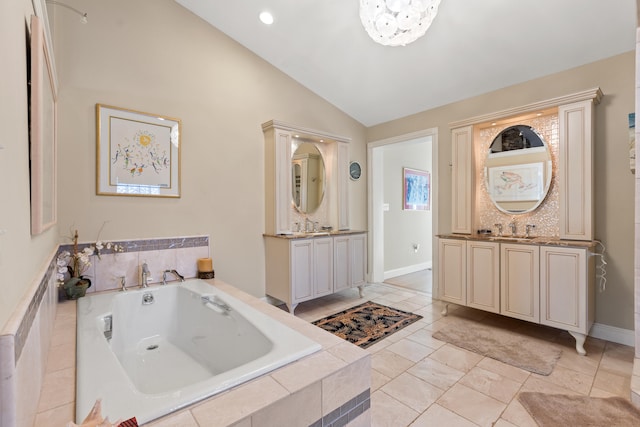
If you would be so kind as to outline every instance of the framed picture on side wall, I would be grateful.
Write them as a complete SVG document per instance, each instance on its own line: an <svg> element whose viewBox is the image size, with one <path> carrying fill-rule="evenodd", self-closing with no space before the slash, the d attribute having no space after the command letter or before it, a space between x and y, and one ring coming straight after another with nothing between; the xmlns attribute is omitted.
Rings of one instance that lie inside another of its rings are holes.
<svg viewBox="0 0 640 427"><path fill-rule="evenodd" d="M48 47L44 23L41 18L33 15L31 19L30 86L30 174L31 198L31 234L36 235L42 233L56 223L57 197L56 190L57 182L56 165L57 161L56 118L56 106L57 96L55 72L52 55Z"/></svg>
<svg viewBox="0 0 640 427"><path fill-rule="evenodd" d="M403 210L430 210L430 172L407 168L403 168Z"/></svg>
<svg viewBox="0 0 640 427"><path fill-rule="evenodd" d="M180 197L180 149L181 121L173 118L131 110L97 104L96 109L97 137L97 183L96 194L103 195L163 197Z"/></svg>

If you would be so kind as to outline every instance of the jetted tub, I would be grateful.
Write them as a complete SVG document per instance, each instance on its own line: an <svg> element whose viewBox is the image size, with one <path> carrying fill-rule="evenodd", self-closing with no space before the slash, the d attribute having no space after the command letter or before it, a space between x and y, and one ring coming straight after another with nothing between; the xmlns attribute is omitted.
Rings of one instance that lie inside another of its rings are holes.
<svg viewBox="0 0 640 427"><path fill-rule="evenodd" d="M77 363L76 422L82 422L98 398L102 398L102 414L112 420L136 417L140 424L147 422L261 375L321 349L320 345L295 331L203 281L194 279L162 286L93 295L77 300Z"/></svg>

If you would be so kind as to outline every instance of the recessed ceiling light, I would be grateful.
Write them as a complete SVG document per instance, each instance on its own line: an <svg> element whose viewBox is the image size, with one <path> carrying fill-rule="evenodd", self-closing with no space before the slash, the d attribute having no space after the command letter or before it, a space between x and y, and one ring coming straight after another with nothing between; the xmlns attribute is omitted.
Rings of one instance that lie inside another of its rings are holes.
<svg viewBox="0 0 640 427"><path fill-rule="evenodd" d="M266 11L264 11L260 13L259 18L264 24L269 25L273 24L274 20L272 14Z"/></svg>

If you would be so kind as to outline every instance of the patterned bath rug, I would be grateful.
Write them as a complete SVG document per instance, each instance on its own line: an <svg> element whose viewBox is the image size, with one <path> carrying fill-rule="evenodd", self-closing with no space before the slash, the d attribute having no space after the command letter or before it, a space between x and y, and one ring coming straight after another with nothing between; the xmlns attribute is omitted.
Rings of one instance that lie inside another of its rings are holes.
<svg viewBox="0 0 640 427"><path fill-rule="evenodd" d="M623 397L600 398L557 394L548 394L536 392L523 392L518 395L519 401L540 427L571 426L587 426L598 427L602 426L631 427L640 426L640 410Z"/></svg>
<svg viewBox="0 0 640 427"><path fill-rule="evenodd" d="M462 318L456 318L455 321L432 334L433 338L450 343L458 347L483 355L537 374L548 376L553 370L563 351L543 340L496 326Z"/></svg>
<svg viewBox="0 0 640 427"><path fill-rule="evenodd" d="M311 323L362 348L366 348L422 318L422 316L368 301L343 311Z"/></svg>

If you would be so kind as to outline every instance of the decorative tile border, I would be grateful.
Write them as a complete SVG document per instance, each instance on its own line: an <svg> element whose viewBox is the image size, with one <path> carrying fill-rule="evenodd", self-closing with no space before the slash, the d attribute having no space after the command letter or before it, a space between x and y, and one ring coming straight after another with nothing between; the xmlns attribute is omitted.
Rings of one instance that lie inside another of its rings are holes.
<svg viewBox="0 0 640 427"><path fill-rule="evenodd" d="M51 278L55 268L55 261L56 257L54 256L50 262L44 275L37 288L34 296L30 302L26 312L20 324L17 329L14 339L14 362L16 366L18 362L32 326L34 320L37 314Z"/></svg>
<svg viewBox="0 0 640 427"><path fill-rule="evenodd" d="M308 427L339 427L344 426L355 419L370 408L370 389L368 389L346 402L341 406L312 424Z"/></svg>
<svg viewBox="0 0 640 427"><path fill-rule="evenodd" d="M209 236L196 236L194 237L182 237L172 238L150 239L119 241L112 241L113 244L116 244L124 248L124 252L138 252L158 250L173 249L193 247L201 247L209 245ZM65 250L71 252L73 248L72 244L60 245L58 253ZM77 250L81 251L85 248L94 245L94 243L80 243ZM103 248L100 253L103 254L110 254L114 253L113 249L109 249Z"/></svg>

